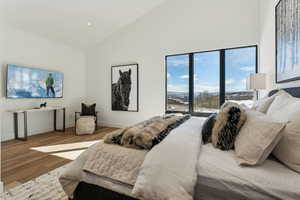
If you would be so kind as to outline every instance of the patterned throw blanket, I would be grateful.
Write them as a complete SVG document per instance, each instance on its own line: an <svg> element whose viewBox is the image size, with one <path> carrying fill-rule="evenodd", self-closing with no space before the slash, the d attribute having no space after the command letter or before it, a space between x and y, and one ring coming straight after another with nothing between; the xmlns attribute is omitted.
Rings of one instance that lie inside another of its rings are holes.
<svg viewBox="0 0 300 200"><path fill-rule="evenodd" d="M171 114L173 115L158 116L124 129L120 132L112 133L105 136L104 142L108 144L118 144L126 147L138 149L147 149L149 150L162 141L172 130L180 125L190 118L190 115L179 115Z"/></svg>
<svg viewBox="0 0 300 200"><path fill-rule="evenodd" d="M139 149L125 148L121 146L117 145L106 144L100 141L95 147L93 151L91 151L84 165L83 170L101 177L112 182L124 185L133 187L134 184L138 176L138 173L148 151Z"/></svg>

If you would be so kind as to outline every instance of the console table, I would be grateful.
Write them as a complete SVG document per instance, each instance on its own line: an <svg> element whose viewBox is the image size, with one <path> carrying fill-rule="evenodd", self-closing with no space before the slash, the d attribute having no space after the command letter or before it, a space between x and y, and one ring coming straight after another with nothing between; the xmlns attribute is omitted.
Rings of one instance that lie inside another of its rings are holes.
<svg viewBox="0 0 300 200"><path fill-rule="evenodd" d="M26 141L28 136L27 116L28 113L37 112L53 111L54 113L54 131L60 131L64 132L65 130L65 111L66 111L65 107L48 107L44 108L38 108L30 109L12 110L11 110L7 112L12 112L14 116L14 127L15 139ZM24 137L19 137L18 122L19 122L18 118L19 114L24 114ZM63 112L63 128L59 130L58 130L56 125L57 123L57 112L58 110L62 110Z"/></svg>

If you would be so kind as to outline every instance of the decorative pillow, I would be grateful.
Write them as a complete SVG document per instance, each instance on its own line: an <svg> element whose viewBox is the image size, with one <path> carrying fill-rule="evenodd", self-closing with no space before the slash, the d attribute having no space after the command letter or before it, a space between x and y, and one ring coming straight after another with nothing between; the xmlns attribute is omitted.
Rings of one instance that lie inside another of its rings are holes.
<svg viewBox="0 0 300 200"><path fill-rule="evenodd" d="M96 104L89 105L82 103L82 108L81 115L84 116L95 116L96 114L96 109L95 111L96 105Z"/></svg>
<svg viewBox="0 0 300 200"><path fill-rule="evenodd" d="M285 127L286 123L281 123L275 122L270 118L266 115L260 112L250 110L246 111L247 119L240 131L235 141L235 151L239 165L258 165L262 164L273 150L278 143L282 136L283 130Z"/></svg>
<svg viewBox="0 0 300 200"><path fill-rule="evenodd" d="M241 108L238 104L232 103L228 103L223 106L222 106L218 115L215 122L212 133L212 143L215 147L220 149L223 150L228 150L233 149L235 139L246 119L246 115L245 110Z"/></svg>
<svg viewBox="0 0 300 200"><path fill-rule="evenodd" d="M272 95L271 97L267 97L262 99L260 99L254 102L254 107L253 105L252 109L258 111L262 113L266 113L268 109L274 100L275 99Z"/></svg>
<svg viewBox="0 0 300 200"><path fill-rule="evenodd" d="M211 142L212 129L213 129L215 121L215 119L217 115L218 114L214 113L210 115L205 121L202 127L202 140L204 144Z"/></svg>
<svg viewBox="0 0 300 200"><path fill-rule="evenodd" d="M281 95L284 94L289 94L283 90L279 90L279 91L270 97L265 97L267 98L260 99L254 102L254 104L252 108L253 109L263 113L267 113L268 110L272 103L276 97Z"/></svg>
<svg viewBox="0 0 300 200"><path fill-rule="evenodd" d="M277 121L284 122L288 122L285 129L283 131L283 137L273 151L273 155L279 160L290 168L300 173L300 99L293 97L290 95L281 95L276 97L274 101L270 107L267 113L268 116Z"/></svg>

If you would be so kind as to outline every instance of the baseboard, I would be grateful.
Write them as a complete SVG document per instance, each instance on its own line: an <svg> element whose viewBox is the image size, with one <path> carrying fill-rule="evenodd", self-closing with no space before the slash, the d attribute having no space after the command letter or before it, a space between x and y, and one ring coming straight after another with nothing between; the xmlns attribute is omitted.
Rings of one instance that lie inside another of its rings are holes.
<svg viewBox="0 0 300 200"><path fill-rule="evenodd" d="M102 121L101 120L100 124L97 125L108 127L123 128L127 127L123 124L113 123Z"/></svg>

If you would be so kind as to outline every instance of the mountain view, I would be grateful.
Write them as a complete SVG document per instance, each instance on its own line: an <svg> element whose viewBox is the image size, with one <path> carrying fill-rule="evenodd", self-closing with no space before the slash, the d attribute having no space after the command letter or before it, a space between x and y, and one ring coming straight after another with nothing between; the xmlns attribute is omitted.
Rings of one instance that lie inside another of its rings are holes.
<svg viewBox="0 0 300 200"><path fill-rule="evenodd" d="M194 112L207 112L209 113L218 111L219 107L220 98L219 94L220 90L220 50L193 54L194 64L194 85ZM246 80L248 75L256 72L256 47L246 47L248 48L229 49L225 51L225 101L230 101L245 105L249 107L251 106L253 102L254 92L246 90ZM167 111L189 111L189 54L173 56L167 57L167 107Z"/></svg>
<svg viewBox="0 0 300 200"><path fill-rule="evenodd" d="M209 112L207 113L217 112L219 109L219 93L210 93L206 91L202 93L200 92L195 94L194 99L194 112ZM168 102L167 107L168 111L180 111L187 112L189 108L189 94L185 92L168 92L167 99L168 97ZM253 101L254 93L250 91L242 91L240 92L227 92L225 96L225 101L229 101L244 105L248 107L252 107Z"/></svg>

